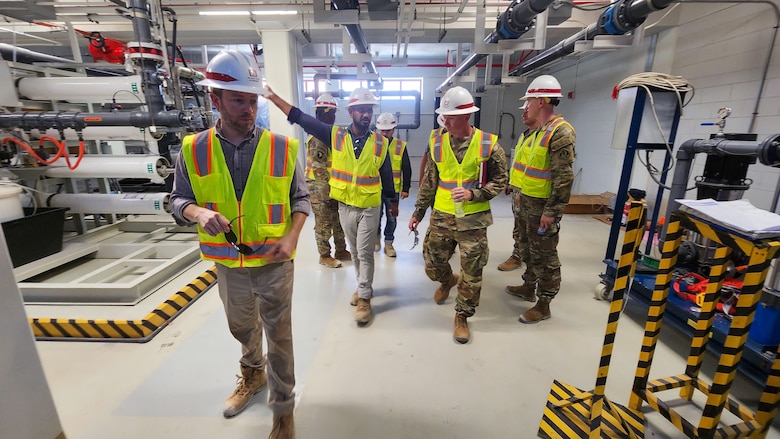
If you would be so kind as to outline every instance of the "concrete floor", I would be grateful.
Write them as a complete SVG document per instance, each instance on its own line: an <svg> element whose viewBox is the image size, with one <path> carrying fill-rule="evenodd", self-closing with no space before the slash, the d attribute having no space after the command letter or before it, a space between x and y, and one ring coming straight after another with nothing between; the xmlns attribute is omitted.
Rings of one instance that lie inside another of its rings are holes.
<svg viewBox="0 0 780 439"><path fill-rule="evenodd" d="M512 216L507 196L493 201L495 224L489 228L490 260L485 269L481 303L471 323L472 341L462 346L452 340L453 298L438 306L431 299L436 286L423 274L422 244L410 250L412 239L405 228L415 199L403 200L396 237L397 259L376 253L374 320L368 327L356 327L348 300L356 285L352 263L336 270L320 266L313 237L313 218L308 220L299 243L294 296L294 331L298 401L295 415L299 438L530 438L536 435L553 378L588 391L594 387L610 302L595 300L593 292L601 272L609 227L587 215L570 215L563 217L560 251L563 267L563 288L551 306L552 318L536 325L522 325L516 317L531 305L503 293L506 284L519 284L521 271L501 272L495 269L511 252ZM234 388L241 348L229 335L215 286L148 343L41 342L37 344L65 433L69 439L192 438L265 438L271 427L271 414L266 406L267 390L257 395L252 406L232 420L221 417L221 404ZM606 392L611 401L627 404L643 334L642 307L620 318ZM127 318L142 315L157 305L158 295L152 295L134 307L106 307L27 305L29 317L82 317ZM671 328L663 328L650 378L683 373L689 340ZM649 408L645 437L676 438L684 436ZM754 410L760 391L756 385L738 375L731 394ZM170 285L185 284L211 265L200 263ZM715 358L707 355L704 370L711 375ZM777 427L767 437L780 438ZM692 422L697 423L698 414L690 414Z"/></svg>

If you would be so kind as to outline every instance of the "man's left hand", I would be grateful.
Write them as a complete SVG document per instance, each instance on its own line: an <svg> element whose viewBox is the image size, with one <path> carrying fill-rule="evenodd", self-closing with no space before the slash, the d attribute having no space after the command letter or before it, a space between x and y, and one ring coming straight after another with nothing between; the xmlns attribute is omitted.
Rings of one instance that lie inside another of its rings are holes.
<svg viewBox="0 0 780 439"><path fill-rule="evenodd" d="M545 229L552 225L556 218L543 215L542 215L540 219L540 227Z"/></svg>
<svg viewBox="0 0 780 439"><path fill-rule="evenodd" d="M268 260L271 262L278 262L292 258L292 255L295 250L295 243L290 235L288 234L273 244L268 254L269 255Z"/></svg>
<svg viewBox="0 0 780 439"><path fill-rule="evenodd" d="M409 193L407 192L401 192L400 197L400 199L404 199L408 197L409 195Z"/></svg>
<svg viewBox="0 0 780 439"><path fill-rule="evenodd" d="M391 204L390 212L393 217L398 217L399 211L398 203L397 201L393 201Z"/></svg>

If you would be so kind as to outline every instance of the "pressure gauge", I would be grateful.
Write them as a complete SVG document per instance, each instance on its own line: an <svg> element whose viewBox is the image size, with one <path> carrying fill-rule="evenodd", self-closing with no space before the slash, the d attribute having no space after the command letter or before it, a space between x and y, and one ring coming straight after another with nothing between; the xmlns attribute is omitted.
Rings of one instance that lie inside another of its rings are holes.
<svg viewBox="0 0 780 439"><path fill-rule="evenodd" d="M719 118L724 119L730 116L732 111L732 109L727 107L723 107L718 110L717 114Z"/></svg>

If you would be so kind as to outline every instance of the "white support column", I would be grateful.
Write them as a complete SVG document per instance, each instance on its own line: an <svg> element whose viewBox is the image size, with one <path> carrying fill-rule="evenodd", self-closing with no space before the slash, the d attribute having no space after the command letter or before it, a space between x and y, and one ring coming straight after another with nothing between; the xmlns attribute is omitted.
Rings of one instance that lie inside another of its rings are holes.
<svg viewBox="0 0 780 439"><path fill-rule="evenodd" d="M36 348L32 332L23 306L22 297L15 282L9 254L4 234L0 229L0 278L4 280L0 286L0 362L0 387L3 391L3 397L0 397L0 439L24 439L35 438L48 439L65 438Z"/></svg>
<svg viewBox="0 0 780 439"><path fill-rule="evenodd" d="M289 31L273 31L263 30L262 35L264 66L264 74L268 85L273 89L275 93L294 106L301 107L303 95L302 64L300 49L295 38ZM285 115L269 102L269 112L270 128L272 132L303 140L303 131L299 128L288 123ZM306 149L302 142L302 149Z"/></svg>

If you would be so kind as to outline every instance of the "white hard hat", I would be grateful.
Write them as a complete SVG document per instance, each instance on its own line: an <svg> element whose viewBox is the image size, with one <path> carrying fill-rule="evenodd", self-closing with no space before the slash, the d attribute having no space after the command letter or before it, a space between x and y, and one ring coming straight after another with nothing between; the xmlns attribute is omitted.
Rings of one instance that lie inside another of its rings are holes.
<svg viewBox="0 0 780 439"><path fill-rule="evenodd" d="M533 80L529 85L525 95L519 99L524 100L529 98L540 97L559 98L563 97L560 84L556 78L550 75L541 75Z"/></svg>
<svg viewBox="0 0 780 439"><path fill-rule="evenodd" d="M473 98L469 92L464 88L460 86L456 86L447 91L442 98L439 108L434 111L438 114L445 115L458 115L474 113L479 111L479 107L475 107Z"/></svg>
<svg viewBox="0 0 780 439"><path fill-rule="evenodd" d="M440 127L444 127L445 126L445 122L444 115L440 114L439 114L436 119L438 124Z"/></svg>
<svg viewBox="0 0 780 439"><path fill-rule="evenodd" d="M329 93L323 93L315 100L314 108L332 108L336 109L338 108L335 100L333 96Z"/></svg>
<svg viewBox="0 0 780 439"><path fill-rule="evenodd" d="M388 130L396 128L397 124L397 121L394 115L390 113L383 113L378 116L376 123L376 128L382 130Z"/></svg>
<svg viewBox="0 0 780 439"><path fill-rule="evenodd" d="M347 108L358 105L369 105L378 106L375 96L368 89L364 88L355 88L350 95L348 103Z"/></svg>
<svg viewBox="0 0 780 439"><path fill-rule="evenodd" d="M528 105L528 101L527 100L523 102L523 104L517 109L524 110L525 110ZM520 98L521 100L524 98Z"/></svg>
<svg viewBox="0 0 780 439"><path fill-rule="evenodd" d="M197 82L197 85L226 90L263 95L269 94L263 87L260 75L260 68L255 61L248 56L240 52L232 50L224 50L215 56L208 64L206 71L206 79Z"/></svg>

